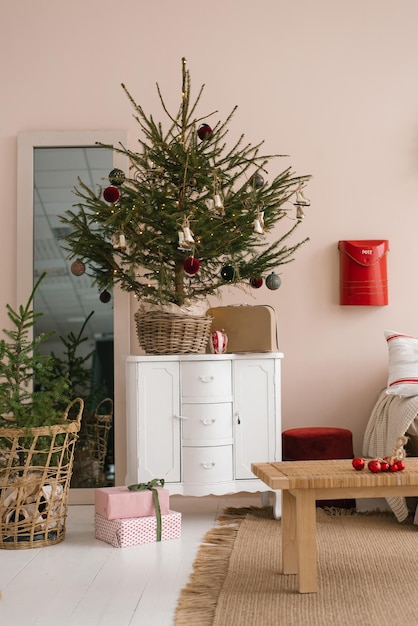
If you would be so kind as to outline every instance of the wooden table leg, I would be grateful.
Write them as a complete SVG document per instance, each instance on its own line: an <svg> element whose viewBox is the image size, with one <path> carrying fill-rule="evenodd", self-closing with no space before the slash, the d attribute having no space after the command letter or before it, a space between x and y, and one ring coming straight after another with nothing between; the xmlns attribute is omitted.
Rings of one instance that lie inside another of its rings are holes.
<svg viewBox="0 0 418 626"><path fill-rule="evenodd" d="M282 565L284 574L298 574L298 555L296 529L296 498L287 490L282 490L282 510L281 514L282 518Z"/></svg>
<svg viewBox="0 0 418 626"><path fill-rule="evenodd" d="M316 503L314 491L309 489L300 489L293 492L295 496L296 504L296 535L298 559L298 585L300 593L308 593L317 591L317 551L316 528Z"/></svg>

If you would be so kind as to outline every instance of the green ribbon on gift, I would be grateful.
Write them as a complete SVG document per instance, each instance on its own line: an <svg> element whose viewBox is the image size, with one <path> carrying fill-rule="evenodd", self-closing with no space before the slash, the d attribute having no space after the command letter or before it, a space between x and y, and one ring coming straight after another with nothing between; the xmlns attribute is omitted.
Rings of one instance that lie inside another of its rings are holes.
<svg viewBox="0 0 418 626"><path fill-rule="evenodd" d="M152 492L154 506L156 514L157 522L157 542L161 542L162 531L162 527L161 512L158 493L156 487L160 487L163 488L165 483L165 479L153 479L147 483L143 483L135 484L128 486L128 489L132 491L140 491L151 490Z"/></svg>

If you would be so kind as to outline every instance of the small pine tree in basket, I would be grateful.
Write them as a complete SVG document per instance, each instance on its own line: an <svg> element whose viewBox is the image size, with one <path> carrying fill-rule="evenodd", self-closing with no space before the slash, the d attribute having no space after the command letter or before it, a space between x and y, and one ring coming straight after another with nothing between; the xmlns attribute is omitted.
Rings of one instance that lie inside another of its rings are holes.
<svg viewBox="0 0 418 626"><path fill-rule="evenodd" d="M7 303L7 314L13 325L12 329L2 329L6 338L0 339L0 427L28 428L61 423L63 419L62 411L57 411L57 407L65 407L70 401L68 379L67 375L57 376L55 370L55 357L51 354L45 355L40 352L39 345L55 332L43 333L35 337L31 336L37 319L42 313L33 311L32 306L36 289L45 275L44 272L36 283L26 305L20 305L16 311Z"/></svg>
<svg viewBox="0 0 418 626"><path fill-rule="evenodd" d="M35 291L45 274L41 274L25 306L20 305L17 311L7 304L7 312L13 328L3 330L6 337L0 340L0 549L21 549L54 544L64 540L69 488L72 472L75 446L80 428L84 402L80 397L70 402L67 376L56 376L54 369L55 359L53 355L43 355L39 349L40 343L49 337L51 333L43 333L36 337L32 336L33 328L40 313L35 313L32 308Z"/></svg>

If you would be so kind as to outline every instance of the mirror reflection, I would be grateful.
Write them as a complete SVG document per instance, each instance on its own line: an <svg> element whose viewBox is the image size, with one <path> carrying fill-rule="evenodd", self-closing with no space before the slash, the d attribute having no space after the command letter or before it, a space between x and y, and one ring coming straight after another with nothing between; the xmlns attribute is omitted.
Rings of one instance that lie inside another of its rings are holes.
<svg viewBox="0 0 418 626"><path fill-rule="evenodd" d="M42 349L55 354L57 373L68 372L73 396L82 396L85 402L80 438L77 443L73 475L71 486L76 488L114 485L114 447L113 408L114 386L114 338L113 301L102 303L97 287L92 285L92 281L87 272L80 275L66 256L61 239L68 231L58 218L76 203L77 199L73 192L79 178L91 187L104 184L113 165L113 155L111 150L97 146L81 147L34 147L34 242L33 253L34 283L44 271L46 275L37 291L34 303L34 310L42 313L35 326L35 334L56 330L53 336L43 345Z"/></svg>

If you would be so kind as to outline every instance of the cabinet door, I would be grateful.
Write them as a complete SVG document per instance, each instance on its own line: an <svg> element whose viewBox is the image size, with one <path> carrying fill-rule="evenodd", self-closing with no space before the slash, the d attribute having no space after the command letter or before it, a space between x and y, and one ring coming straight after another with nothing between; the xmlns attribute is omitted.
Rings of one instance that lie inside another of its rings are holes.
<svg viewBox="0 0 418 626"><path fill-rule="evenodd" d="M179 389L179 366L177 362L152 361L137 363L137 409L136 413L137 425L137 444L138 456L137 460L138 476L138 482L147 482L155 478L160 478L168 482L180 482L180 421L178 417L180 404ZM127 415L130 420L132 415Z"/></svg>
<svg viewBox="0 0 418 626"><path fill-rule="evenodd" d="M280 434L280 412L279 361L274 359L247 359L234 361L234 413L235 449L235 479L246 479L255 478L251 470L251 463L276 460L280 446L277 439Z"/></svg>

